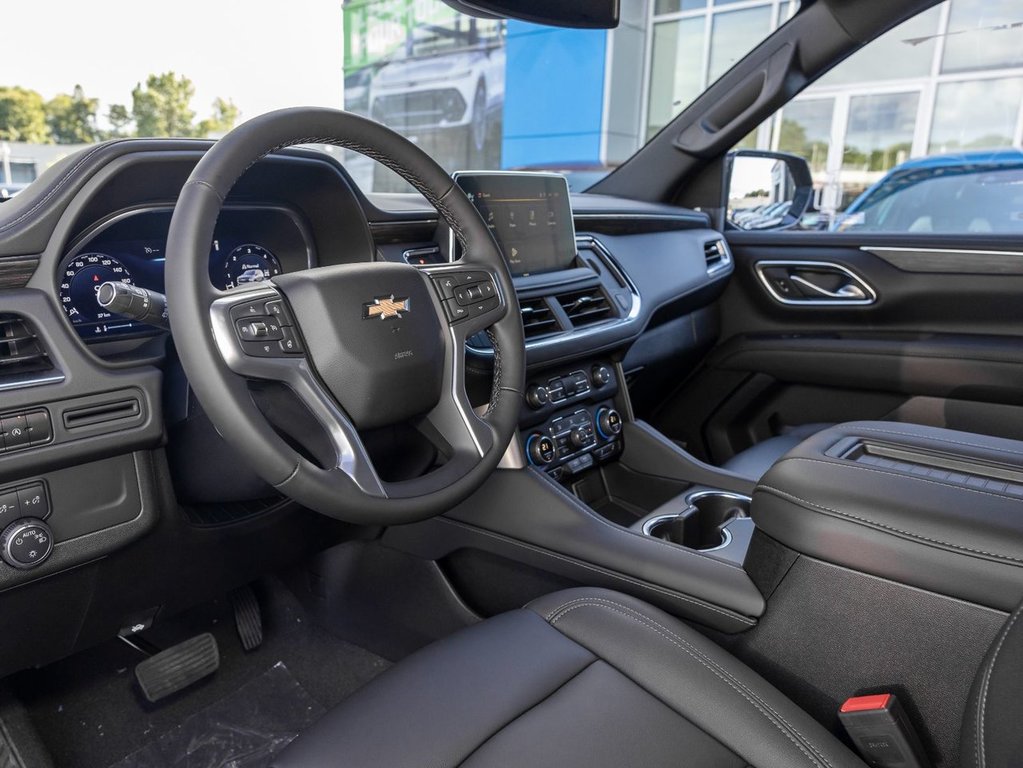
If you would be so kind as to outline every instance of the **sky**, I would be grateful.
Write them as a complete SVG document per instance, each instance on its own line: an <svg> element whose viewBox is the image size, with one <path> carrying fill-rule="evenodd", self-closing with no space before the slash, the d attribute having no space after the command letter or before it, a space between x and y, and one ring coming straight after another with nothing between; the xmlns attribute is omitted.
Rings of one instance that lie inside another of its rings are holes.
<svg viewBox="0 0 1023 768"><path fill-rule="evenodd" d="M342 106L342 0L173 0L167 4L146 0L34 0L4 4L2 58L0 85L17 85L37 90L47 99L80 83L88 96L101 99L101 117L112 102L130 105L132 88L150 74L171 71L191 77L197 90L193 105L199 119L209 115L214 98L232 99L242 112L241 120L284 106Z"/></svg>

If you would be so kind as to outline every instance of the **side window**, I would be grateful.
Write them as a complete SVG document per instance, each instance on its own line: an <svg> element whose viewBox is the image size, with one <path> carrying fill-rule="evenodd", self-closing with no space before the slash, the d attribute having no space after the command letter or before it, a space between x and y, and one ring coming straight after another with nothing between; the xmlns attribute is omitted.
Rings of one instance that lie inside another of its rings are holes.
<svg viewBox="0 0 1023 768"><path fill-rule="evenodd" d="M808 163L813 182L812 209L800 218L777 219L780 189L751 184L753 164L762 157L736 157L729 197L729 221L743 229L788 228L839 232L960 233L1023 233L1023 7L1015 0L947 0L900 25L845 61L765 122L756 133L756 149L797 155Z"/></svg>

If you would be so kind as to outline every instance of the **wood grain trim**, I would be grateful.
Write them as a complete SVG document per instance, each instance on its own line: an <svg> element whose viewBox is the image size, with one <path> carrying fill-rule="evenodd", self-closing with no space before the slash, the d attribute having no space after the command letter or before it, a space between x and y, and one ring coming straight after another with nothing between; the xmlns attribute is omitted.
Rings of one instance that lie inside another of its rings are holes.
<svg viewBox="0 0 1023 768"><path fill-rule="evenodd" d="M0 259L0 289L22 288L26 286L39 264L39 257L16 257Z"/></svg>

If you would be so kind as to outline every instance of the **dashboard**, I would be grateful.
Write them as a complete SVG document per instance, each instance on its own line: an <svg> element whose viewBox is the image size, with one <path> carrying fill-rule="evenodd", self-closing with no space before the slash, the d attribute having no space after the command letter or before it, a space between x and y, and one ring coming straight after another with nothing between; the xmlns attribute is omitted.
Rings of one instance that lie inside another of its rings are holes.
<svg viewBox="0 0 1023 768"><path fill-rule="evenodd" d="M104 282L115 281L163 293L167 234L173 209L162 207L123 212L100 222L79 239L59 264L57 294L61 307L79 336L90 343L159 333L159 329L110 312L97 302L97 291ZM215 287L225 290L316 265L316 258L311 240L300 214L286 207L254 205L228 207L221 214L210 246L209 263L210 280Z"/></svg>
<svg viewBox="0 0 1023 768"><path fill-rule="evenodd" d="M293 562L301 549L317 550L336 532L326 519L302 517L230 451L197 404L166 331L102 312L95 288L110 279L163 293L168 231L175 199L209 143L183 140L141 139L110 142L63 161L17 197L0 205L0 432L9 422L23 440L0 451L0 492L45 499L45 520L56 546L45 560L17 568L0 561L0 590L6 610L25 619L0 642L1 672L54 659L152 617L152 606L186 605L197 595L239 584L239 567L258 571ZM563 482L582 477L591 466L616 460L623 447L614 395L631 373L708 342L714 335L713 305L732 271L727 250L703 213L592 194L569 197L556 177L540 190L512 176L463 182L509 255L526 335L529 400L519 420L530 462ZM458 260L449 231L426 200L416 195L364 195L352 182L336 156L292 148L262 159L237 181L218 220L208 253L210 284L223 290L303 269L380 260L426 265ZM301 433L308 417L276 387L248 381L254 403L286 434ZM410 472L433 460L412 434L392 429L371 436L376 455L401 457L393 472ZM469 339L466 387L472 404L486 403L491 389L494 351L485 335Z"/></svg>

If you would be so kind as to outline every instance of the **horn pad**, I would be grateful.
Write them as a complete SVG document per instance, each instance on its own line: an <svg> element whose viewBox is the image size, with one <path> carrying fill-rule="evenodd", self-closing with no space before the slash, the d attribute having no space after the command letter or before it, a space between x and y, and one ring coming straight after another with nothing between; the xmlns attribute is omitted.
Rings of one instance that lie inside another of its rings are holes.
<svg viewBox="0 0 1023 768"><path fill-rule="evenodd" d="M437 313L427 277L411 265L374 263L323 267L275 277L274 282L287 299L304 338L310 360L321 379L358 429L369 429L398 423L426 413L439 403L443 384L445 351L444 330Z"/></svg>

